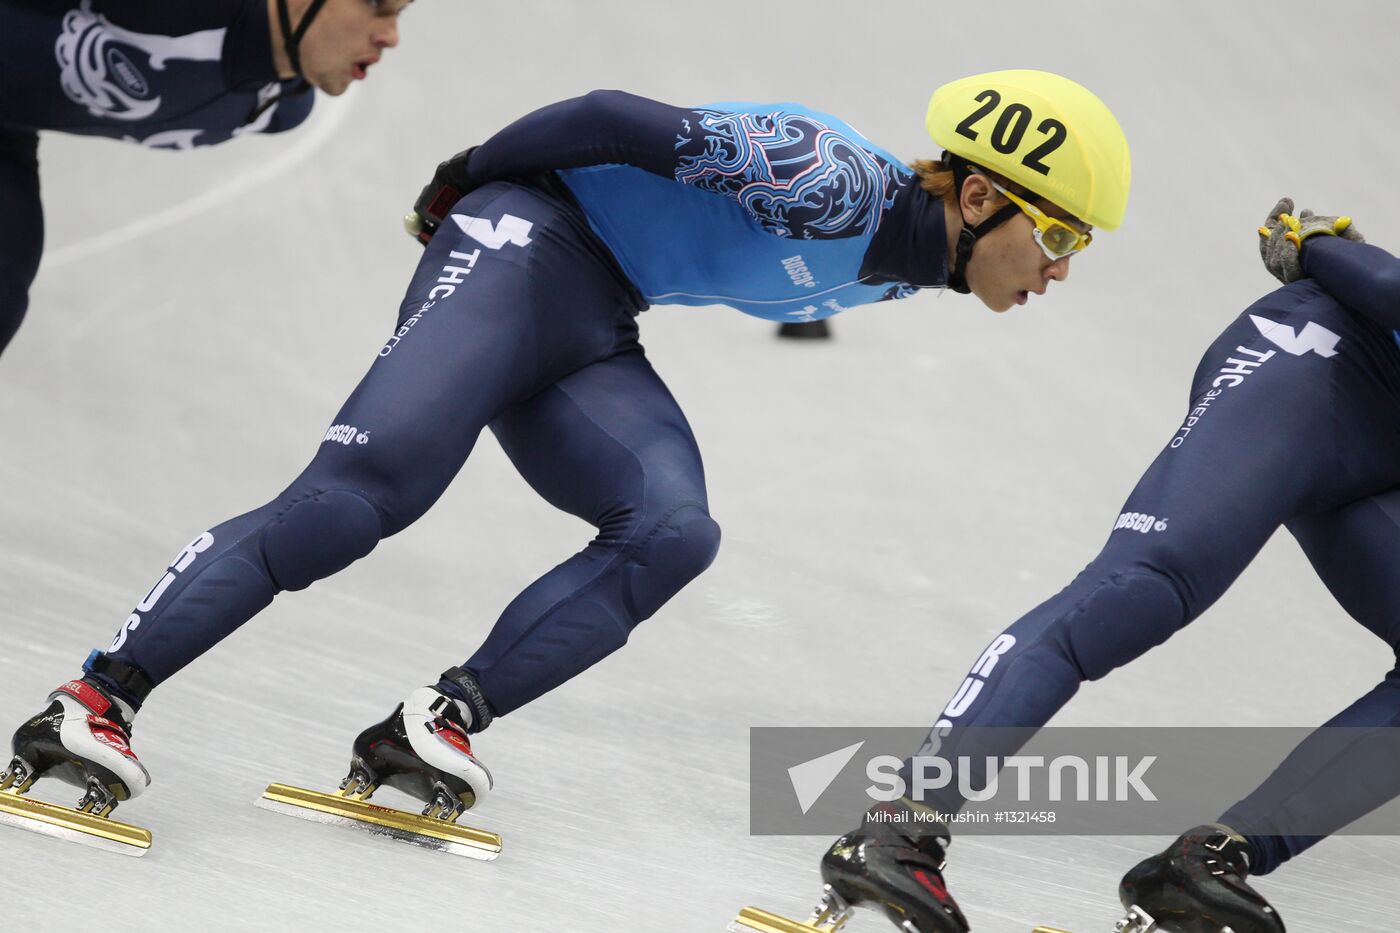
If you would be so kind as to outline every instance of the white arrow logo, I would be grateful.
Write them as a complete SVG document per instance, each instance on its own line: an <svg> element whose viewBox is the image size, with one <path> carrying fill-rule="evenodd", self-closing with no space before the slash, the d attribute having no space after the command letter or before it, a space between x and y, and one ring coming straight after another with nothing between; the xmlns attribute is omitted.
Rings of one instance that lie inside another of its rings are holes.
<svg viewBox="0 0 1400 933"><path fill-rule="evenodd" d="M789 768L788 773L803 814L807 813L864 744L865 740Z"/></svg>
<svg viewBox="0 0 1400 933"><path fill-rule="evenodd" d="M452 219L464 233L493 250L498 250L508 243L524 247L533 242L529 235L533 227L533 223L509 214L504 214L499 222L493 225L489 220L461 214L452 214Z"/></svg>
<svg viewBox="0 0 1400 933"><path fill-rule="evenodd" d="M1336 347L1341 338L1331 331L1313 322L1308 322L1300 332L1295 332L1293 328L1253 314L1249 317L1260 333L1273 343L1290 354L1299 357L1313 350L1325 359L1337 355Z"/></svg>

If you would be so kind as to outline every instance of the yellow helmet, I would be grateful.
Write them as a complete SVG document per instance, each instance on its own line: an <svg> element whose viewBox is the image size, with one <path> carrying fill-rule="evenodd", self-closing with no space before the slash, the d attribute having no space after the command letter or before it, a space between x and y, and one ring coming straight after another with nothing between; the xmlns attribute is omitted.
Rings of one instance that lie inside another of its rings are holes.
<svg viewBox="0 0 1400 933"><path fill-rule="evenodd" d="M1131 173L1130 149L1121 127L1105 104L1083 86L1056 74L1031 70L1008 70L972 76L946 84L934 92L928 108L927 128L934 141L947 151L1001 175L1056 204L1088 224L1110 230L1119 228L1127 206Z"/></svg>

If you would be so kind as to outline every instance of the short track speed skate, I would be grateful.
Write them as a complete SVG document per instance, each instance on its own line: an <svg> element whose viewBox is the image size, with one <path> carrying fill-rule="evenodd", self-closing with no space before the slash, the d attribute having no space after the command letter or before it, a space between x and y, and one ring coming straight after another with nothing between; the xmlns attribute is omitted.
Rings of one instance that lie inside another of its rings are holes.
<svg viewBox="0 0 1400 933"><path fill-rule="evenodd" d="M1120 900L1129 914L1115 926L1118 933L1285 933L1285 927L1275 910L1245 881L1249 868L1248 844L1243 838L1232 835L1219 826L1204 825L1187 832L1159 855L1149 858L1129 871L1120 884Z"/></svg>
<svg viewBox="0 0 1400 933"><path fill-rule="evenodd" d="M19 728L12 739L12 757L5 771L0 774L0 823L133 856L145 855L153 840L148 830L111 820L110 815L119 803L139 796L150 783L150 776L130 747L130 715L94 684L82 679L61 684L48 698L50 705ZM84 791L73 809L25 796L40 778L55 777Z"/></svg>
<svg viewBox="0 0 1400 933"><path fill-rule="evenodd" d="M1167 850L1140 863L1122 879L1119 894L1127 915L1115 925L1115 933L1285 933L1284 925L1272 907L1245 881L1249 867L1247 842L1219 826L1207 825L1195 828L1177 839ZM1032 933L1063 933L1048 927L1039 927Z"/></svg>
<svg viewBox="0 0 1400 933"><path fill-rule="evenodd" d="M808 921L796 921L752 907L745 908L728 928L734 933L831 933L841 929L858 906L878 909L903 933L967 933L970 927L943 882L944 856L948 838L942 825L924 819L931 811L903 798L871 808L860 828L838 839L823 857L820 869L825 886L822 899Z"/></svg>
<svg viewBox="0 0 1400 933"><path fill-rule="evenodd" d="M335 794L276 784L269 786L257 803L262 808L318 822L352 826L430 849L478 859L493 859L502 851L502 840L497 834L459 824L455 821L489 792L493 783L489 772L473 754L467 732L471 714L461 703L428 686L414 691L388 718L364 731L355 741L350 771ZM382 786L392 787L424 803L421 814L368 804L369 798Z"/></svg>

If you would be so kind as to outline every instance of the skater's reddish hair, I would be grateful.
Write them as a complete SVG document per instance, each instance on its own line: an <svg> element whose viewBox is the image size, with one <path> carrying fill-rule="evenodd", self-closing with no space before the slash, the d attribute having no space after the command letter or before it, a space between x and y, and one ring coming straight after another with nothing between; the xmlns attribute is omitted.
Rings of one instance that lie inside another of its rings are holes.
<svg viewBox="0 0 1400 933"><path fill-rule="evenodd" d="M955 178L953 170L943 162L938 160L916 160L912 167L923 190L933 196L941 198L950 205L956 205L957 198Z"/></svg>

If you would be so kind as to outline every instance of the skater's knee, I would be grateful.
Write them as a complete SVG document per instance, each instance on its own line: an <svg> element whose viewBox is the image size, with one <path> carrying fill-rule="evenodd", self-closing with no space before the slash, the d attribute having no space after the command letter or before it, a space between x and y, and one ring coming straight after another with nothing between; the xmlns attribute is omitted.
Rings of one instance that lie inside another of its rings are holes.
<svg viewBox="0 0 1400 933"><path fill-rule="evenodd" d="M638 549L630 579L630 594L635 621L644 620L653 614L671 597L710 566L717 554L721 535L719 526L703 507L697 504L687 504L675 509L651 530Z"/></svg>
<svg viewBox="0 0 1400 933"><path fill-rule="evenodd" d="M1061 618L1060 627L1064 642L1085 679L1096 680L1165 641L1189 621L1188 603L1179 584L1166 574L1147 569L1108 574L1094 583L1091 591Z"/></svg>
<svg viewBox="0 0 1400 933"><path fill-rule="evenodd" d="M278 588L285 590L300 590L318 580L338 572L372 551L384 534L379 511L369 500L357 493L343 490L328 490L313 494L294 503L267 528L264 538L264 552L268 567Z"/></svg>
<svg viewBox="0 0 1400 933"><path fill-rule="evenodd" d="M649 547L649 559L665 567L669 574L684 585L704 571L713 563L719 548L721 533L718 523L699 505L687 505L675 510L654 536Z"/></svg>

